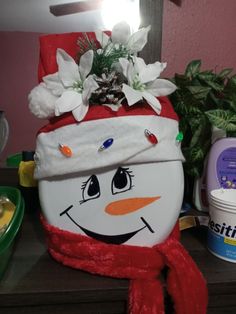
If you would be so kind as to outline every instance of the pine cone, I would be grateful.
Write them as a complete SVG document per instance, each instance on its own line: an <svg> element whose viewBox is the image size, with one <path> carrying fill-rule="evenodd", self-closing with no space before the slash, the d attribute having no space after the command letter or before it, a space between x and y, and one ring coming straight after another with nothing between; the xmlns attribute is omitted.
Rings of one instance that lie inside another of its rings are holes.
<svg viewBox="0 0 236 314"><path fill-rule="evenodd" d="M109 73L107 69L104 69L104 73L102 73L101 77L99 77L95 75L94 78L100 87L95 91L93 93L91 99L92 99L92 103L105 104L118 104L118 102L125 96L122 92L122 87L121 87L124 80L123 79L120 74L115 71L113 71Z"/></svg>

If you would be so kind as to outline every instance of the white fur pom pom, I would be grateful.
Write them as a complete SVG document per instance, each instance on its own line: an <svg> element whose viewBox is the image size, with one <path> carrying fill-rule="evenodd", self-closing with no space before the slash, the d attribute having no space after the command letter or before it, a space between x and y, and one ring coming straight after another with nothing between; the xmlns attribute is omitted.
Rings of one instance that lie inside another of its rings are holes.
<svg viewBox="0 0 236 314"><path fill-rule="evenodd" d="M30 110L36 117L44 119L49 118L55 116L55 103L58 98L59 97L54 96L49 89L48 90L45 83L40 83L39 85L32 89L28 97L29 103L29 108Z"/></svg>

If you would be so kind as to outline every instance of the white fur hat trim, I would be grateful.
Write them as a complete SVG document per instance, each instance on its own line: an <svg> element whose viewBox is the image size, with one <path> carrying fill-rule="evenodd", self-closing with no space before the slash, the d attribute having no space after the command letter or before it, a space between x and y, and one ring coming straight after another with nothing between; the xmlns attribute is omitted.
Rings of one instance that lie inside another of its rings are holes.
<svg viewBox="0 0 236 314"><path fill-rule="evenodd" d="M138 115L136 116L126 116L87 121L80 123L67 125L46 133L40 133L37 138L37 142L35 158L36 163L35 174L36 179L50 178L52 177L79 173L87 171L91 172L108 167L121 165L178 160L184 160L181 150L181 144L175 139L179 132L178 127L178 121L163 117L150 115L144 116ZM62 154L59 148L59 144L68 146L72 152L72 157L67 157ZM155 135L158 141L158 144L152 144L145 135L145 129ZM113 138L113 144L105 150L98 150L108 138Z"/></svg>

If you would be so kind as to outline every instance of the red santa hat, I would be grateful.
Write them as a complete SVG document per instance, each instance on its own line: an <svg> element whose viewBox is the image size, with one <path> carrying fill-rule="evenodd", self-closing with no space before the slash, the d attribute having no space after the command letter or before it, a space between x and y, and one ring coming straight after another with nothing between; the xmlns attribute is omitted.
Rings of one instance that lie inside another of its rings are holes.
<svg viewBox="0 0 236 314"><path fill-rule="evenodd" d="M73 69L77 66L71 57L75 58L75 51L79 49L77 43L78 38L82 39L83 33L70 33L57 35L48 35L40 37L40 50L39 79L44 81L31 91L29 98L31 111L39 117L50 118L50 123L38 132L35 157L36 165L34 178L38 179L100 169L111 166L175 160L184 160L181 150L181 136L178 129L178 118L169 101L166 97L159 97L157 103L160 102L160 110L156 110L143 99L131 106L124 100L118 110L114 111L111 107L93 104L89 106L88 112L78 121L73 117L74 112L70 113L65 113L55 118L56 111L55 104L58 98L56 94L57 90L50 89L67 68ZM144 82L148 81L146 76L151 73L151 80L159 76L160 72L165 68L166 64L157 63L146 66L143 60L138 57L137 64L144 68L143 75ZM167 90L173 90L174 84L165 80L159 80L162 95L168 94ZM149 28L141 30L135 38L138 43L141 39L141 44L135 46L143 47ZM96 36L92 33L87 33L88 38L97 45ZM85 57L82 63L82 69L86 68L89 58ZM121 62L127 68L127 62ZM57 63L59 72L54 73L57 69ZM48 89L47 83L52 86ZM46 73L48 77L43 78ZM151 94L149 97L155 98Z"/></svg>

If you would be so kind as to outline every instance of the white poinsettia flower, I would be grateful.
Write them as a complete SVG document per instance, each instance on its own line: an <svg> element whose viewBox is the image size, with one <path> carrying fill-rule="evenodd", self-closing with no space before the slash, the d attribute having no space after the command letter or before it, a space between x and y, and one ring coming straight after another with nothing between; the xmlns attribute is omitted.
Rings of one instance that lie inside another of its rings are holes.
<svg viewBox="0 0 236 314"><path fill-rule="evenodd" d="M93 51L91 50L88 51L81 56L79 65L74 61L75 60L62 49L57 49L57 55L56 55L58 67L58 72L47 76L43 78L43 80L49 90L51 90L52 94L58 97L55 103L55 115L58 116L66 112L72 111L73 115L77 121L81 121L87 113L89 105L89 99L93 91L99 87L92 75L89 75L92 67L93 61Z"/></svg>
<svg viewBox="0 0 236 314"><path fill-rule="evenodd" d="M135 54L143 49L147 42L147 37L151 27L150 26L143 28L139 29L138 31L131 34L131 30L129 25L127 22L123 21L123 22L118 23L114 26L112 30L111 37L108 36L108 35L101 31L97 31L96 33L96 37L100 44L102 48L106 48L109 44L114 45L120 44L124 46L131 54Z"/></svg>
<svg viewBox="0 0 236 314"><path fill-rule="evenodd" d="M156 97L161 96L165 96L170 94L176 90L176 86L171 82L167 80L163 79L158 79L161 73L166 67L166 63L155 62L155 63L146 65L142 58L134 57L133 60L128 61L128 60L124 58L120 58L119 60L124 76L127 78L128 84L123 83L122 90L127 100L129 106L133 105L139 101L145 99L152 108L160 115L161 109L161 105L159 101Z"/></svg>

